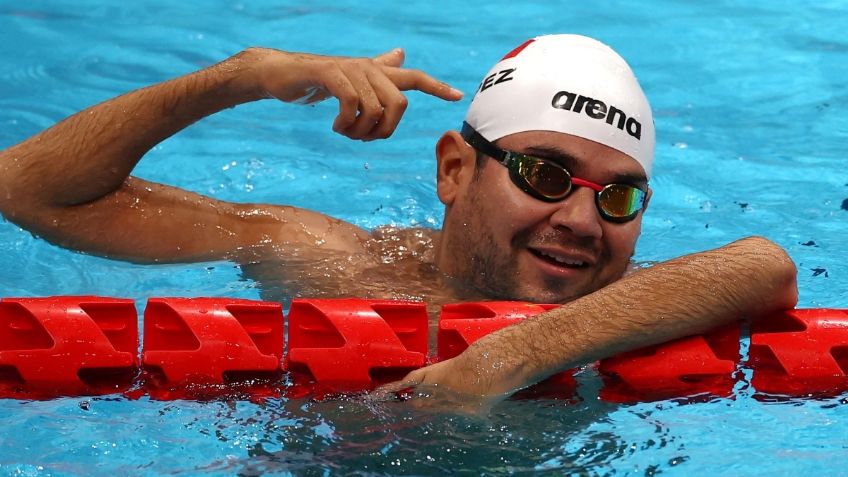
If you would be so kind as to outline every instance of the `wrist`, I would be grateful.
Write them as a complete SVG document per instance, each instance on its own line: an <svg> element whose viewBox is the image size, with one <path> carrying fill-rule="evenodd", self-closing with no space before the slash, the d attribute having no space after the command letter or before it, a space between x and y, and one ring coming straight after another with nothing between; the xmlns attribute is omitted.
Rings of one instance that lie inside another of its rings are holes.
<svg viewBox="0 0 848 477"><path fill-rule="evenodd" d="M468 368L479 383L481 388L489 390L483 394L493 395L498 394L509 394L536 381L540 373L532 356L519 346L520 340L515 340L508 336L503 336L497 332L486 336L474 343L458 357L464 362L464 367Z"/></svg>
<svg viewBox="0 0 848 477"><path fill-rule="evenodd" d="M263 86L263 64L268 56L277 51L266 48L250 47L212 67L225 77L231 95L235 98L237 104L265 99L270 97L267 91Z"/></svg>

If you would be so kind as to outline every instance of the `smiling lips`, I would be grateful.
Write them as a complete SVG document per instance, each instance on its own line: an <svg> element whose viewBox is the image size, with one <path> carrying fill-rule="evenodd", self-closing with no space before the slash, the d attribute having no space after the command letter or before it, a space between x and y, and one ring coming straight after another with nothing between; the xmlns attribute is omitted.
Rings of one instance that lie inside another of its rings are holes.
<svg viewBox="0 0 848 477"><path fill-rule="evenodd" d="M585 253L575 252L566 252L562 250L548 249L537 249L531 247L527 249L536 257L546 262L560 267L577 268L585 268L591 266L592 260Z"/></svg>

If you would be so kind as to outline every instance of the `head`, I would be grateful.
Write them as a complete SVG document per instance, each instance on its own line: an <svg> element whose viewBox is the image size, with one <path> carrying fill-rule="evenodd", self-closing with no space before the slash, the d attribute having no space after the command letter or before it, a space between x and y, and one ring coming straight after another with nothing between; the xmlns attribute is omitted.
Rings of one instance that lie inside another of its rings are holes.
<svg viewBox="0 0 848 477"><path fill-rule="evenodd" d="M650 107L630 68L614 51L597 41L574 35L536 37L510 52L484 78L470 106L462 133L449 130L437 144L439 198L446 206L444 228L438 248L438 265L447 273L470 284L494 298L563 303L600 289L622 276L634 252L650 190L647 185L654 153L654 128ZM621 192L628 196L631 209L623 211L616 207L622 204ZM595 191L611 183L629 187L612 187L600 193ZM569 174L573 185L568 192Z"/></svg>

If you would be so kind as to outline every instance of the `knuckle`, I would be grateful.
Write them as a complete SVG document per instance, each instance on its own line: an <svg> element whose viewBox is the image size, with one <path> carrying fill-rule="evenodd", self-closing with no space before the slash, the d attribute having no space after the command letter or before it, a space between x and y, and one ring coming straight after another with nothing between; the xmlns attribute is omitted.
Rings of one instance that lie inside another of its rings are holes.
<svg viewBox="0 0 848 477"><path fill-rule="evenodd" d="M398 95L394 100L392 105L398 109L402 111L404 111L408 106L408 100L405 96L401 95Z"/></svg>
<svg viewBox="0 0 848 477"><path fill-rule="evenodd" d="M381 107L376 104L371 103L366 105L362 108L361 115L364 120L374 121L381 117L383 112Z"/></svg>
<svg viewBox="0 0 848 477"><path fill-rule="evenodd" d="M390 129L384 124L380 124L378 128L373 131L370 135L371 139L384 139L389 137L390 133Z"/></svg>
<svg viewBox="0 0 848 477"><path fill-rule="evenodd" d="M350 108L355 108L358 106L359 102L358 98L354 95L345 95L338 98L343 107Z"/></svg>

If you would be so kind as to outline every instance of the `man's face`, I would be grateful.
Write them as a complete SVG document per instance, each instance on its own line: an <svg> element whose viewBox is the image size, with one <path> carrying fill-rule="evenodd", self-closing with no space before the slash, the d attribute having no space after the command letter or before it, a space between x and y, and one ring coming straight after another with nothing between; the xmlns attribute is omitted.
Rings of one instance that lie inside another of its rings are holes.
<svg viewBox="0 0 848 477"><path fill-rule="evenodd" d="M604 220L597 209L594 190L577 186L565 200L552 203L537 200L521 190L510 180L507 168L492 159L487 159L478 173L457 196L445 219L444 235L446 256L452 260L449 273L468 282L492 297L554 303L567 302L597 290L620 278L628 265L641 229L642 212L630 222L615 223ZM622 178L644 178L644 171L632 158L607 146L566 134L543 131L532 131L510 135L495 142L500 148L559 161L576 177L600 184L634 181Z"/></svg>

